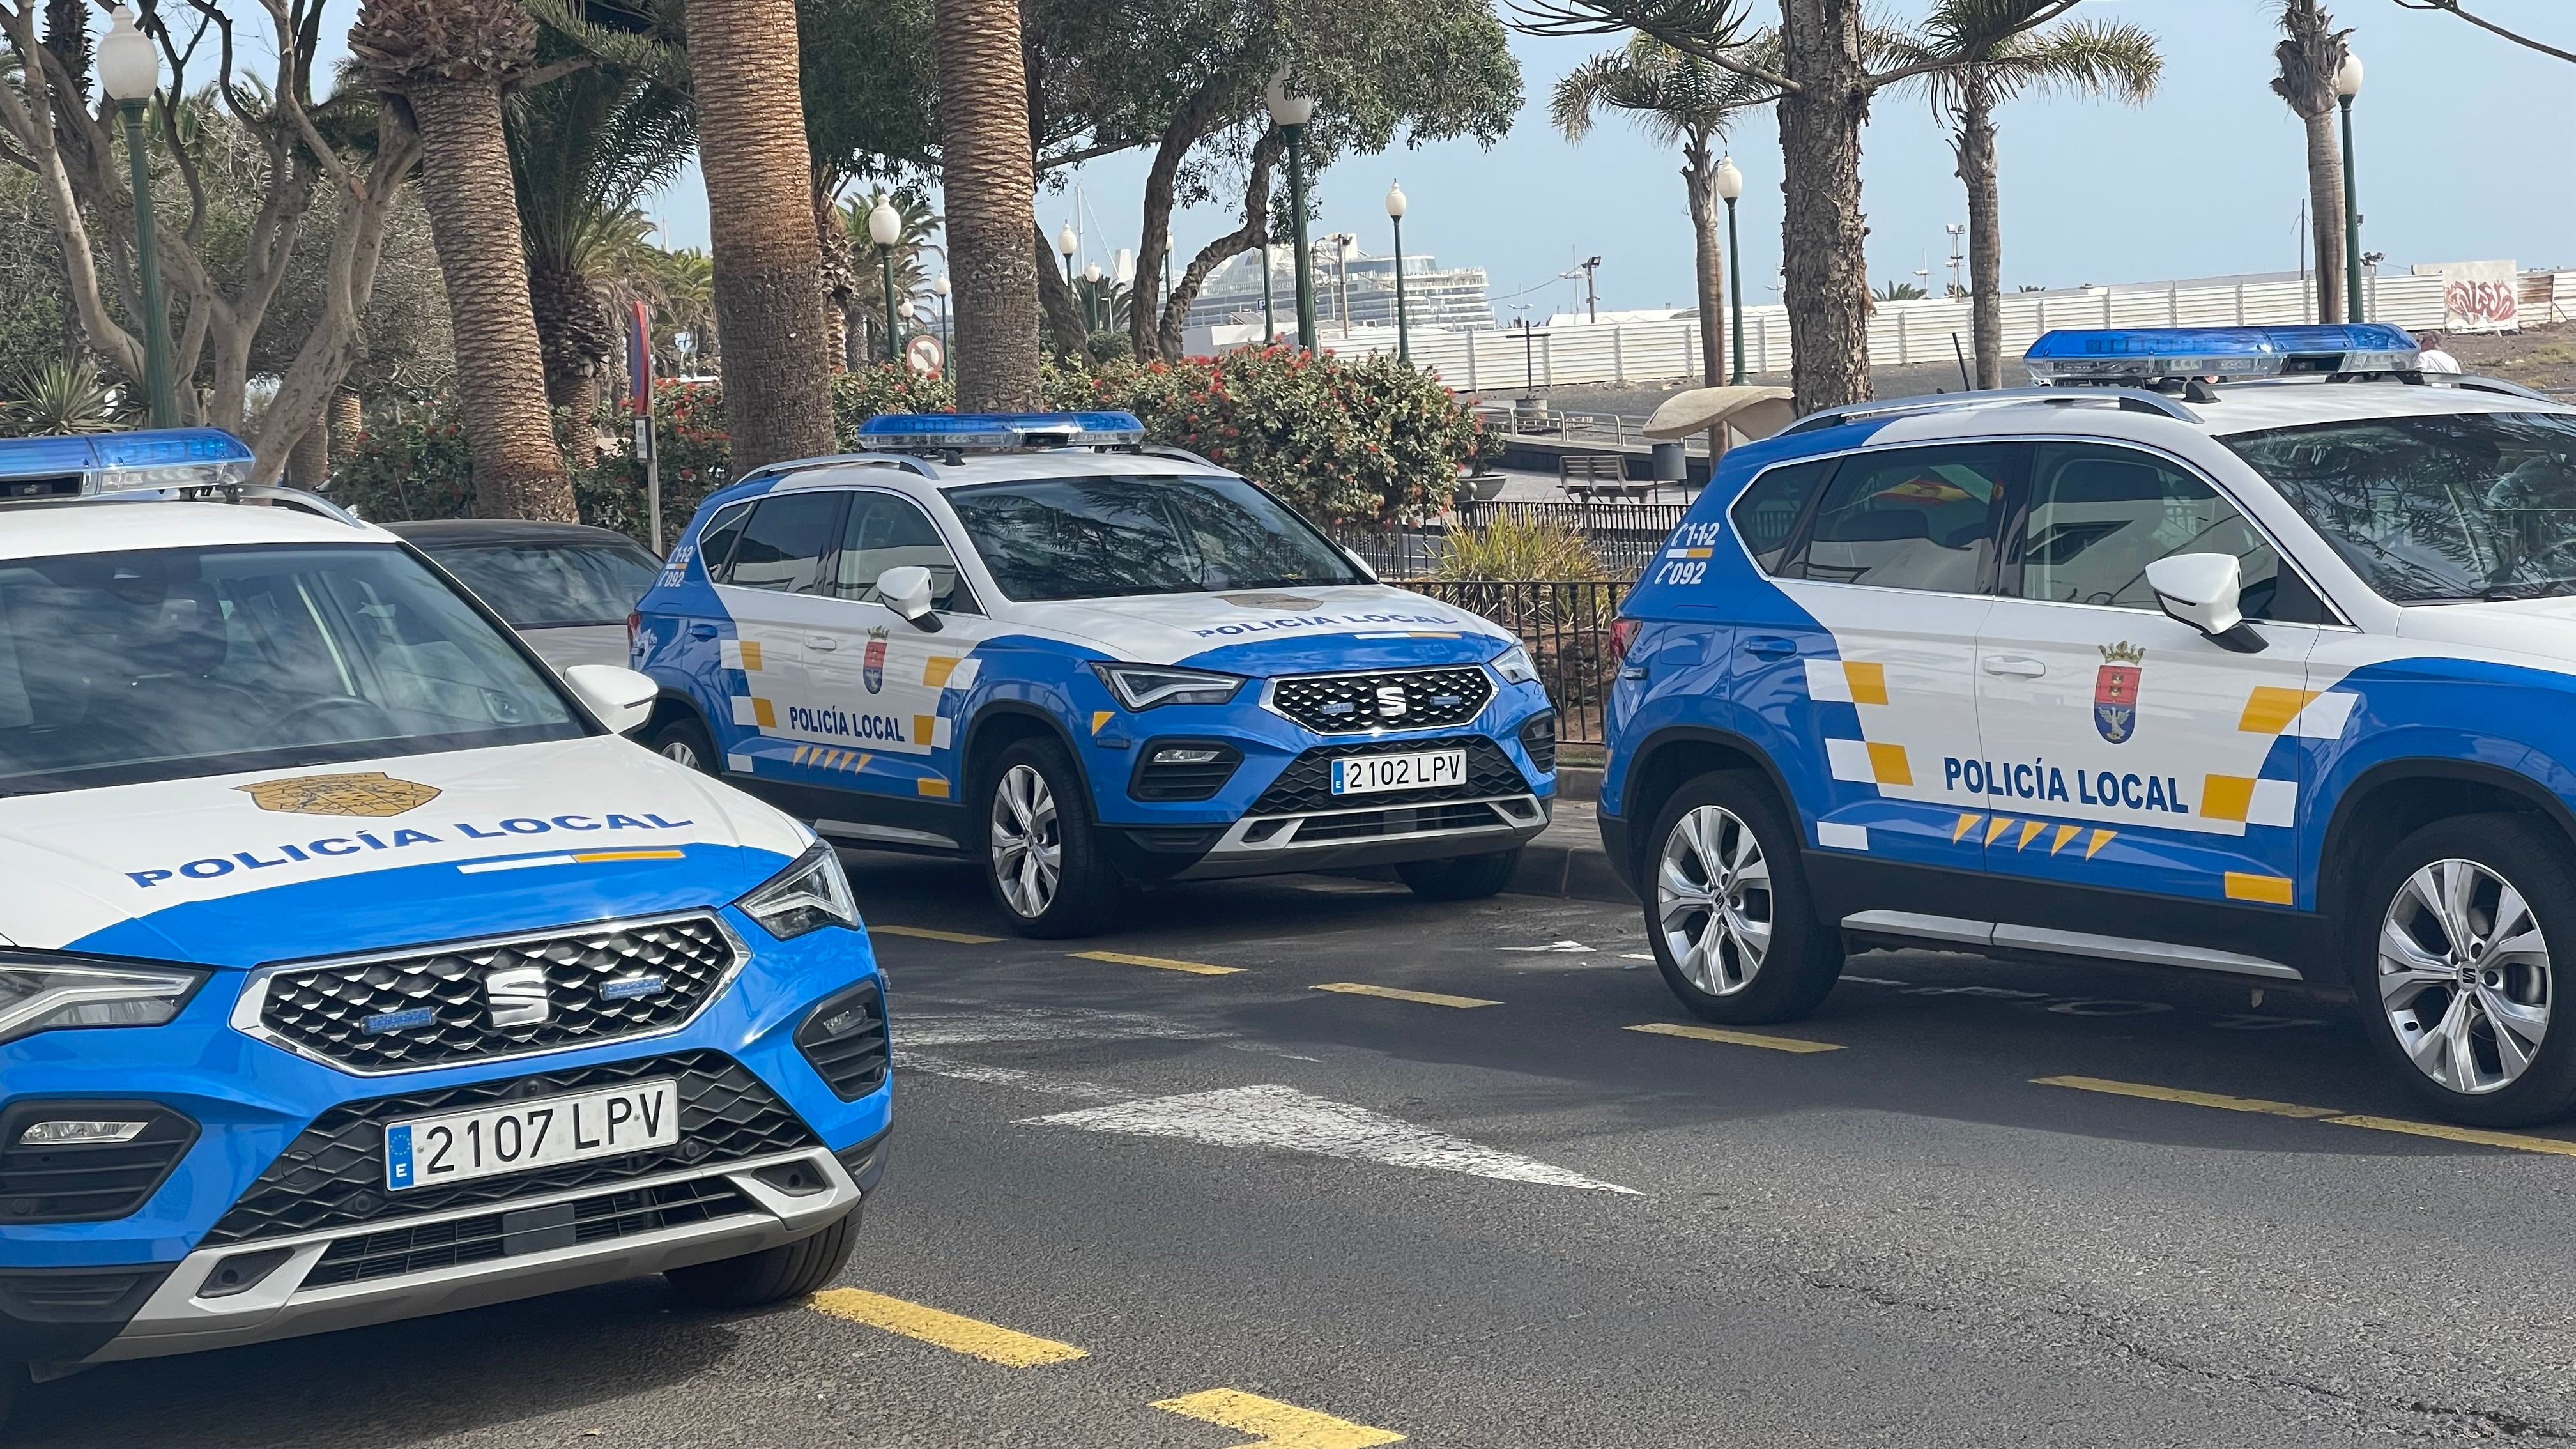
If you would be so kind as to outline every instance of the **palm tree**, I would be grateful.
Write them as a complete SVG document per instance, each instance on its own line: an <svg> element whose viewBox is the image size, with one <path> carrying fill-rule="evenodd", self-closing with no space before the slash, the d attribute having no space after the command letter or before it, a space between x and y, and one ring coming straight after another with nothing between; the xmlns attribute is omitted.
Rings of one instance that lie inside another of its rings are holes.
<svg viewBox="0 0 2576 1449"><path fill-rule="evenodd" d="M2163 63L2152 34L2127 22L2065 22L2045 29L1997 34L1988 15L1991 0L1940 0L1918 35L1890 39L1889 46L1900 64L1925 66L1918 78L1931 97L1935 112L1952 125L1957 172L1967 192L1971 324L1977 388L1993 389L2002 386L1999 184L1994 113L1998 105L2030 89L2107 96L2139 105L2154 91Z"/></svg>
<svg viewBox="0 0 2576 1449"><path fill-rule="evenodd" d="M958 407L966 411L1027 411L1041 406L1037 343L1040 324L1034 236L1034 175L1019 10L1016 0L936 0L935 42L942 142L943 193L955 294L952 372L958 383Z"/></svg>
<svg viewBox="0 0 2576 1449"><path fill-rule="evenodd" d="M593 65L516 96L505 110L536 326L543 351L548 403L586 420L594 408L618 335L603 304L603 290L616 276L622 249L637 238L634 203L682 168L695 146L695 112L686 97L640 77Z"/></svg>
<svg viewBox="0 0 2576 1449"><path fill-rule="evenodd" d="M537 29L518 0L364 0L349 46L379 88L409 108L422 142L421 189L452 319L457 391L469 436L477 510L485 516L571 520L576 517L573 495L546 406L542 353L533 316L502 110L502 85L533 58Z"/></svg>
<svg viewBox="0 0 2576 1449"><path fill-rule="evenodd" d="M2285 36L2274 49L2279 71L2270 86L2303 121L2306 131L2306 155L2317 268L2318 318L2325 322L2345 321L2342 281L2345 265L2342 162L2334 127L2337 97L2332 83L2348 54L2349 29L2335 30L2332 15L2316 0L2277 0L2278 21Z"/></svg>
<svg viewBox="0 0 2576 1449"><path fill-rule="evenodd" d="M1569 141L1579 142L1589 133L1600 109L1624 110L1657 143L1682 149L1686 202L1695 237L1696 283L1705 383L1713 387L1725 381L1724 271L1716 177L1721 158L1715 143L1728 134L1737 112L1768 102L1768 87L1751 77L1684 54L1641 33L1623 49L1590 57L1556 84L1551 99L1551 119Z"/></svg>
<svg viewBox="0 0 2576 1449"><path fill-rule="evenodd" d="M819 243L810 184L811 169L800 92L797 18L793 0L690 0L686 13L688 59L699 121L701 165L708 198L714 264L714 305L725 343L721 359L724 406L736 476L769 462L831 453L835 444Z"/></svg>

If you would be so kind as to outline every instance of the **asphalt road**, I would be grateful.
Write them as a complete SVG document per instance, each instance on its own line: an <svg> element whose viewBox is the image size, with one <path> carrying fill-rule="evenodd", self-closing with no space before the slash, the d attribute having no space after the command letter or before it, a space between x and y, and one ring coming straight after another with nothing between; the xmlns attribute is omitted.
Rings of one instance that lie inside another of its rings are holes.
<svg viewBox="0 0 2576 1449"><path fill-rule="evenodd" d="M1687 1024L1651 967L1631 908L1526 898L1426 907L1396 886L1310 876L1157 895L1132 929L1081 943L957 940L879 931L894 987L900 1079L894 1164L841 1286L810 1303L724 1316L678 1309L654 1279L377 1330L93 1371L31 1391L17 1428L27 1446L1019 1445L1066 1449L1418 1446L2284 1445L2576 1434L2576 1236L2566 1232L2576 1141L2426 1136L2337 1008L2227 982L2121 968L2035 967L1926 952L1861 956L1816 1018L1741 1042L1636 1030ZM972 876L944 864L852 857L874 925L998 937ZM1074 956L1082 950L1227 971Z"/></svg>

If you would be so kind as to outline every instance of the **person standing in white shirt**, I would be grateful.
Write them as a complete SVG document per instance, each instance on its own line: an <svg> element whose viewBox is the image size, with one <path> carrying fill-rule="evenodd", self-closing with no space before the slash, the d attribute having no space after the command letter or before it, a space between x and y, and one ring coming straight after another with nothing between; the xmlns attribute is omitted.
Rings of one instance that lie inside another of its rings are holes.
<svg viewBox="0 0 2576 1449"><path fill-rule="evenodd" d="M2420 356L2420 369L2425 372L2462 373L2459 361L2440 346L2444 335L2438 331L2426 331L2415 334Z"/></svg>

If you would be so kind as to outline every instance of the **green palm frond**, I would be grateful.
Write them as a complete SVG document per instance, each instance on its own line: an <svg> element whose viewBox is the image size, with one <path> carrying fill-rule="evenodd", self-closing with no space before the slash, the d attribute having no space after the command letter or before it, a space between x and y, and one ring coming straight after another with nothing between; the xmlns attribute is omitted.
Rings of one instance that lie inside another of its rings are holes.
<svg viewBox="0 0 2576 1449"><path fill-rule="evenodd" d="M574 72L512 97L506 114L514 180L519 200L524 238L532 264L567 272L595 273L602 247L641 197L676 174L695 150L697 114L687 98L654 81L600 66Z"/></svg>
<svg viewBox="0 0 2576 1449"><path fill-rule="evenodd" d="M1680 51L1641 33L1622 50L1591 56L1558 82L1550 95L1551 122L1572 142L1588 136L1602 110L1622 111L1650 138L1664 145L1680 145L1689 135L1725 135L1737 113L1768 102L1771 88L1742 74ZM1748 63L1768 67L1767 42L1757 42L1742 55Z"/></svg>

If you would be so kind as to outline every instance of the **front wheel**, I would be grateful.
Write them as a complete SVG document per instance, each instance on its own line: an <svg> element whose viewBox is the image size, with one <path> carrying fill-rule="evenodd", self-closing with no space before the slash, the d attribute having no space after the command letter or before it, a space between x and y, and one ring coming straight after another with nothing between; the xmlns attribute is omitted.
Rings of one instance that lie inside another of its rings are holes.
<svg viewBox="0 0 2576 1449"><path fill-rule="evenodd" d="M1008 746L995 763L984 805L986 883L1013 931L1033 938L1065 938L1097 931L1126 895L1126 884L1102 852L1081 775L1062 747L1051 739L1032 738Z"/></svg>
<svg viewBox="0 0 2576 1449"><path fill-rule="evenodd" d="M864 1209L854 1206L847 1214L821 1230L796 1241L734 1257L668 1270L664 1277L691 1306L709 1309L741 1309L808 1295L827 1285L839 1272L851 1254Z"/></svg>
<svg viewBox="0 0 2576 1449"><path fill-rule="evenodd" d="M2553 948L2576 950L2576 866L2555 836L2517 816L2489 815L2437 821L2403 840L2369 881L2350 959L2356 998L2381 1057L2437 1116L2482 1127L2519 1127L2555 1121L2576 1108L2576 1044L2551 1033L2557 997Z"/></svg>
<svg viewBox="0 0 2576 1449"><path fill-rule="evenodd" d="M1499 854L1437 860L1398 863L1395 871L1418 898L1435 901L1460 901L1484 899L1506 890L1514 878L1520 858L1519 850Z"/></svg>
<svg viewBox="0 0 2576 1449"><path fill-rule="evenodd" d="M695 771L711 775L718 771L716 750L705 729L694 719L684 715L667 723L651 736L649 746L654 752Z"/></svg>
<svg viewBox="0 0 2576 1449"><path fill-rule="evenodd" d="M1837 982L1844 961L1840 931L1816 917L1799 861L1800 839L1761 778L1745 771L1707 773L1683 784L1657 815L1639 889L1654 954L1670 989L1696 1016L1724 1024L1753 1024L1794 1020L1811 1012Z"/></svg>

